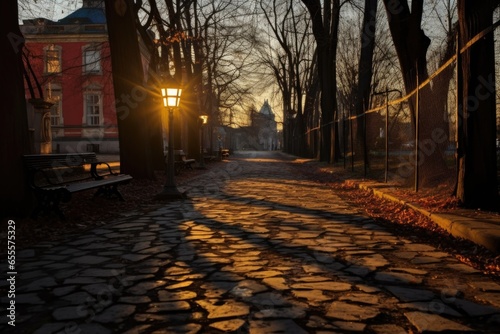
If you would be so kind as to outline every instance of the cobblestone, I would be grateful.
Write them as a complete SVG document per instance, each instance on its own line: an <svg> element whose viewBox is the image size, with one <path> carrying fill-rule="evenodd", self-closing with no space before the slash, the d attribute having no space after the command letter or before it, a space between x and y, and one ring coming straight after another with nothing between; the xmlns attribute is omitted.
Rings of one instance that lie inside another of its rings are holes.
<svg viewBox="0 0 500 334"><path fill-rule="evenodd" d="M99 228L88 231L58 243L44 243L18 253L19 280L17 292L16 327L12 328L2 320L0 328L1 333L221 333L363 333L454 332L497 333L500 322L500 285L491 278L457 261L452 255L420 242L395 235L390 229L379 226L357 208L346 203L331 190L297 173L282 154L248 152L227 162L225 168L213 170L182 187L190 197L183 201L165 203L142 214L135 212Z"/></svg>

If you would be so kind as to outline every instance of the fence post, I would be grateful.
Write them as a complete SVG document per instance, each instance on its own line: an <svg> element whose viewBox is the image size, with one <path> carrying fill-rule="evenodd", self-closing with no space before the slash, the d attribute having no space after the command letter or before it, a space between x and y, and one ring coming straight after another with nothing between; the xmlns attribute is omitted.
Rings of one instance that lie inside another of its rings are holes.
<svg viewBox="0 0 500 334"><path fill-rule="evenodd" d="M418 66L418 62L416 65L416 91L415 114L415 183L415 192L418 192L419 186L419 162L420 164L419 157L419 102L419 81Z"/></svg>
<svg viewBox="0 0 500 334"><path fill-rule="evenodd" d="M462 142L464 128L463 111L462 107L463 85L462 58L460 50L460 31L458 28L456 35L456 102L456 106L455 147L455 160L456 176L458 181L458 174L460 170L460 160L463 154L463 140Z"/></svg>
<svg viewBox="0 0 500 334"><path fill-rule="evenodd" d="M354 147L353 130L353 126L352 122L353 122L352 112L352 108L350 108L349 113L350 132L350 137L351 155L351 171L354 171Z"/></svg>
<svg viewBox="0 0 500 334"><path fill-rule="evenodd" d="M343 161L344 169L346 169L346 163L347 156L346 158L347 150L347 143L346 124L346 112L344 107L343 106L342 115L342 119L343 145Z"/></svg>
<svg viewBox="0 0 500 334"><path fill-rule="evenodd" d="M386 184L388 180L388 163L389 157L388 138L388 134L389 114L389 91L387 86L386 89L386 107L385 128L385 175L384 180Z"/></svg>
<svg viewBox="0 0 500 334"><path fill-rule="evenodd" d="M364 133L363 144L364 149L363 150L364 172L364 176L366 179L367 173L368 157L367 138L367 116L365 108L365 103L363 103L363 129Z"/></svg>

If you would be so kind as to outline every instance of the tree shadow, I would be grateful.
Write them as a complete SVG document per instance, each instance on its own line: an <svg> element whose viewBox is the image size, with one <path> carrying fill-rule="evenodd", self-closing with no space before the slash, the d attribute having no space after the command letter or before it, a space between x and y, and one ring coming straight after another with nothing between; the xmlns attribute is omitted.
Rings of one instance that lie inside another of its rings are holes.
<svg viewBox="0 0 500 334"><path fill-rule="evenodd" d="M402 251L406 244L369 218L359 214L347 205L328 203L334 196L327 187L315 187L305 179L297 179L283 167L279 175L267 172L267 167L252 166L252 161L245 161L242 166L232 166L210 178L201 178L191 185L190 199L166 204L140 216L125 218L106 227L88 232L88 237L82 236L69 244L82 254L83 249L98 249L87 254L111 258L117 269L115 277L102 279L107 284L91 293L94 302L84 301L80 307L95 314L74 320L76 327L81 329L90 324L100 324L113 329L112 323L102 323L102 315L118 305L134 305L134 314L114 319L122 324L116 329L121 332L134 328L143 333L165 330L172 333L184 333L190 330L209 330L208 326L234 326L231 332L246 333L260 326L274 326L274 330L303 332L326 328L341 331L346 320L363 325L397 323L408 329L411 325L404 319L402 303L409 309L442 315L458 322L479 323L467 315L466 308L475 306L458 294L458 281L445 282L449 290L433 288L426 268L408 263L407 267L395 267L385 257ZM86 270L101 270L100 264L88 264L64 276L76 279L84 279ZM64 251L64 246L47 248L42 257ZM57 288L70 285L63 279L61 285L48 286L43 293L50 294ZM51 307L44 307L37 319L50 317ZM324 200L312 203L308 194L315 189L317 198ZM500 310L491 306L487 314L499 314ZM56 306L65 306L67 302L55 299ZM81 284L75 291L80 291L88 285ZM351 307L347 315L341 308ZM149 302L139 302L140 298L148 298Z"/></svg>
<svg viewBox="0 0 500 334"><path fill-rule="evenodd" d="M321 314L321 318L328 324L347 317L337 317L328 305L336 302L356 305L364 309L358 314L352 314L350 320L368 323L382 323L402 317L403 310L377 311L372 313L365 311L382 301L388 302L395 308L397 302L391 302L391 298L396 297L409 308L454 318L459 321L465 314L460 306L465 301L457 295L449 295L443 300L444 293L426 284L428 277L426 270L419 271L412 265L407 268L393 267L380 253L397 252L400 245L397 237L391 235L388 230L375 224L371 218L349 212L338 212L336 207L330 209L310 208L299 203L284 204L282 200L268 200L261 194L251 194L256 189L250 189L242 196L230 191L224 194L201 191L190 200L182 203L182 212L188 212L179 226L185 234L181 243L184 247L181 252L191 254L190 261L183 263L194 273L206 275L200 287L210 301L208 305L201 303L209 317L219 309L234 307L247 310L231 316L246 322L238 330L245 333L252 326L275 319L287 319L304 327L307 316ZM309 191L311 186L283 176L278 178L258 174L260 181L251 181L261 185L270 182L269 190L279 182L280 187L288 186L292 189L303 186ZM248 172L242 176L232 177L231 184L247 177ZM490 314L497 314L500 310L490 307ZM213 316L214 323L220 318Z"/></svg>

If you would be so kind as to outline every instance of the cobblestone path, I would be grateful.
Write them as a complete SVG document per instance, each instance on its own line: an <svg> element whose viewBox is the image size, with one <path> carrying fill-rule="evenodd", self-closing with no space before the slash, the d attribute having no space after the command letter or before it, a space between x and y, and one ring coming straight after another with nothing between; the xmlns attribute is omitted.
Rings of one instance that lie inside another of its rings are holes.
<svg viewBox="0 0 500 334"><path fill-rule="evenodd" d="M18 252L18 275L16 283L16 327L9 326L5 311L8 301L6 295L2 300L3 310L0 331L4 333L229 333L385 333L389 334L425 332L498 333L500 322L500 286L490 278L426 244L396 236L361 213L360 209L347 204L331 191L298 174L280 153L250 153L230 160L222 169L213 171L191 182L186 189L191 199L163 205L144 215L119 218L108 225L58 243L43 242L36 247ZM3 292L9 283L2 281Z"/></svg>

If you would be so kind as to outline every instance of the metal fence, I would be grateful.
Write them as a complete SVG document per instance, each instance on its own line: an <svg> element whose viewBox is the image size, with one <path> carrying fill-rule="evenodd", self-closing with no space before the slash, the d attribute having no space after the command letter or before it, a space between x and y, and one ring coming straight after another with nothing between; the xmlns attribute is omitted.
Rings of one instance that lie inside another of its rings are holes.
<svg viewBox="0 0 500 334"><path fill-rule="evenodd" d="M452 187L456 179L457 167L457 115L458 110L457 97L457 55L455 55L433 73L412 92L404 96L400 89L389 87L372 95L372 107L359 116L352 116L347 112L340 112L338 122L340 147L344 154L344 166L361 173L368 178L384 182L389 182L399 186L413 188L417 190L422 179L437 183L447 183ZM361 118L365 118L364 132L366 140L366 156L355 155L362 150L356 149L356 129ZM498 175L500 176L500 100L497 88L496 94L497 164ZM500 62L497 54L495 83L500 86ZM422 111L433 113L432 124L419 116ZM421 133L426 132L431 124L435 133L426 136ZM499 20L486 33L493 33L499 25ZM498 39L495 43L496 53L500 50Z"/></svg>

